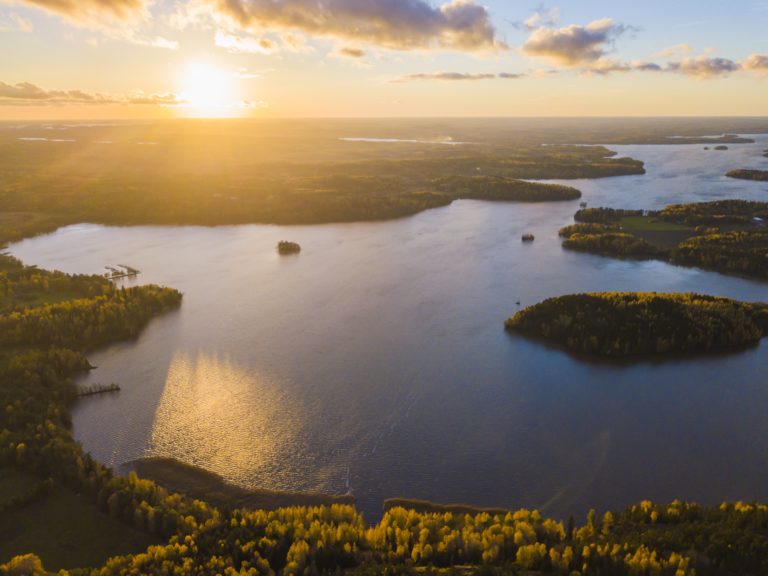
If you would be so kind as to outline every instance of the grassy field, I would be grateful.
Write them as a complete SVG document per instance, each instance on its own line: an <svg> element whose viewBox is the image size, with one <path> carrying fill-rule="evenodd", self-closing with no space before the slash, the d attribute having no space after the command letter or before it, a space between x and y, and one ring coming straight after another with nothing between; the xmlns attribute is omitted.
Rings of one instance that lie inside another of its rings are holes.
<svg viewBox="0 0 768 576"><path fill-rule="evenodd" d="M0 468L0 507L15 498L25 495L32 485L40 481L33 474L26 472L13 469Z"/></svg>
<svg viewBox="0 0 768 576"><path fill-rule="evenodd" d="M40 557L48 570L101 566L110 556L142 551L159 540L131 528L101 513L87 500L64 488L60 488L42 501L30 504L21 509L0 514L0 564L15 556L33 552ZM4 500L23 494L38 479L27 473L5 469L0 472L0 498Z"/></svg>
<svg viewBox="0 0 768 576"><path fill-rule="evenodd" d="M622 218L619 224L623 232L635 235L652 244L661 248L673 248L686 239L695 235L695 231L690 227L660 220L646 216L630 217Z"/></svg>

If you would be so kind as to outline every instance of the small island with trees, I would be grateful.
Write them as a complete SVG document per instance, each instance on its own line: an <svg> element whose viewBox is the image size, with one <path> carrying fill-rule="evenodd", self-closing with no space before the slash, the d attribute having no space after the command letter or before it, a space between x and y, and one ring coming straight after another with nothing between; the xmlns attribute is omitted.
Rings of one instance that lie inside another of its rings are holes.
<svg viewBox="0 0 768 576"><path fill-rule="evenodd" d="M627 293L592 293L569 295L549 299L520 311L508 319L505 325L507 330L560 345L576 353L612 357L646 356L660 354L702 352L743 348L757 344L768 332L768 303L745 303L725 298L695 294Z"/></svg>
<svg viewBox="0 0 768 576"><path fill-rule="evenodd" d="M768 171L749 169L735 169L737 170L732 170L726 173L726 176L730 178L746 180L768 182ZM768 153L766 153L766 157L768 157Z"/></svg>
<svg viewBox="0 0 768 576"><path fill-rule="evenodd" d="M281 255L290 255L297 254L301 252L301 247L298 243L289 241L280 241L277 246L278 253Z"/></svg>

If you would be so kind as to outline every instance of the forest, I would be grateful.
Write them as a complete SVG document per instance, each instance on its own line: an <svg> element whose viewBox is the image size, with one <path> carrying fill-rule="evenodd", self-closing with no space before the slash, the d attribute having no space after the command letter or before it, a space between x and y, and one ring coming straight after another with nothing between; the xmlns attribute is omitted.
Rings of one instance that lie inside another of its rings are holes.
<svg viewBox="0 0 768 576"><path fill-rule="evenodd" d="M557 344L577 353L614 357L643 356L656 354L702 352L725 349L735 349L754 345L768 334L768 304L744 303L724 298L693 294L631 293L594 293L570 295L549 299L521 311L508 319L505 325L508 331L522 334Z"/></svg>
<svg viewBox="0 0 768 576"><path fill-rule="evenodd" d="M657 259L683 266L698 267L723 273L762 279L768 278L767 252L768 248L768 203L737 200L721 200L710 202L670 205L660 211L652 212L606 208L589 208L578 211L574 217L577 223L560 229L564 249L620 258L635 259Z"/></svg>
<svg viewBox="0 0 768 576"><path fill-rule="evenodd" d="M381 220L403 217L463 199L534 202L578 199L581 193L573 188L524 180L594 178L645 173L643 162L618 156L603 146L542 145L538 140L455 145L402 144L395 147L344 141L331 125L305 126L297 133L285 126L276 135L268 124L259 131L238 130L225 124L214 127L200 124L167 127L160 123L147 133L141 128L121 127L120 136L143 141L145 146L126 141L104 145L92 144L93 138L114 138L107 128L71 128L66 146L51 146L41 141L16 141L12 131L0 132L0 240L15 240L70 224L85 222L119 225L153 224L176 225L212 225L249 223L298 224ZM366 129L349 125L349 130Z"/></svg>
<svg viewBox="0 0 768 576"><path fill-rule="evenodd" d="M626 233L605 231L596 233L572 233L563 241L562 246L566 249L594 254L626 259L646 260L666 257L667 251L654 245L635 235Z"/></svg>

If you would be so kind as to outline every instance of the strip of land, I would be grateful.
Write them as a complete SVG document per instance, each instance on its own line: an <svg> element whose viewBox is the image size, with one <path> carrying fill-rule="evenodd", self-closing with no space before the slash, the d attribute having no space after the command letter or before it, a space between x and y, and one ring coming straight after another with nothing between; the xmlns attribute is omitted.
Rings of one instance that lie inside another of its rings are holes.
<svg viewBox="0 0 768 576"><path fill-rule="evenodd" d="M171 491L185 494L193 498L204 500L216 506L229 509L240 508L271 510L288 507L305 506L329 506L335 504L355 505L355 497L350 494L336 496L317 493L304 493L255 489L247 489L227 482L219 475L195 466L170 458L142 458L129 464L140 477L150 479Z"/></svg>

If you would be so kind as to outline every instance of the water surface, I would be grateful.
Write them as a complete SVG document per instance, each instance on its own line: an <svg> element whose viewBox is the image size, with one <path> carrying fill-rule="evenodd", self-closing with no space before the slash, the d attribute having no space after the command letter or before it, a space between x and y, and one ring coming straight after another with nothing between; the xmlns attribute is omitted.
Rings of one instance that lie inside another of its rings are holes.
<svg viewBox="0 0 768 576"><path fill-rule="evenodd" d="M31 264L73 272L99 273L105 265L124 263L142 270L140 281L170 285L185 293L182 309L153 321L136 341L117 344L90 356L95 369L82 383L120 382L122 392L80 400L73 410L75 436L100 460L116 466L146 455L171 456L210 469L243 486L342 493L351 487L368 518L376 518L384 497L401 496L493 506L538 507L553 515L581 514L590 507L620 507L645 498L664 500L683 498L712 503L728 499L768 499L768 343L735 355L623 365L588 362L503 332L503 320L522 306L565 293L605 290L697 291L752 301L768 299L767 284L654 262L627 262L562 251L556 230L570 222L579 202L528 204L459 201L447 207L391 222L312 226L160 227L120 228L81 224L13 245L10 252ZM702 146L624 146L611 148L647 163L648 175L573 182L590 205L655 209L670 203L727 198L768 199L768 184L725 179L724 172L735 167L766 168L767 137L753 145L732 145L727 152L705 151ZM296 257L278 257L274 245L282 239L300 242L304 250ZM533 245L519 241L525 231L537 235Z"/></svg>

